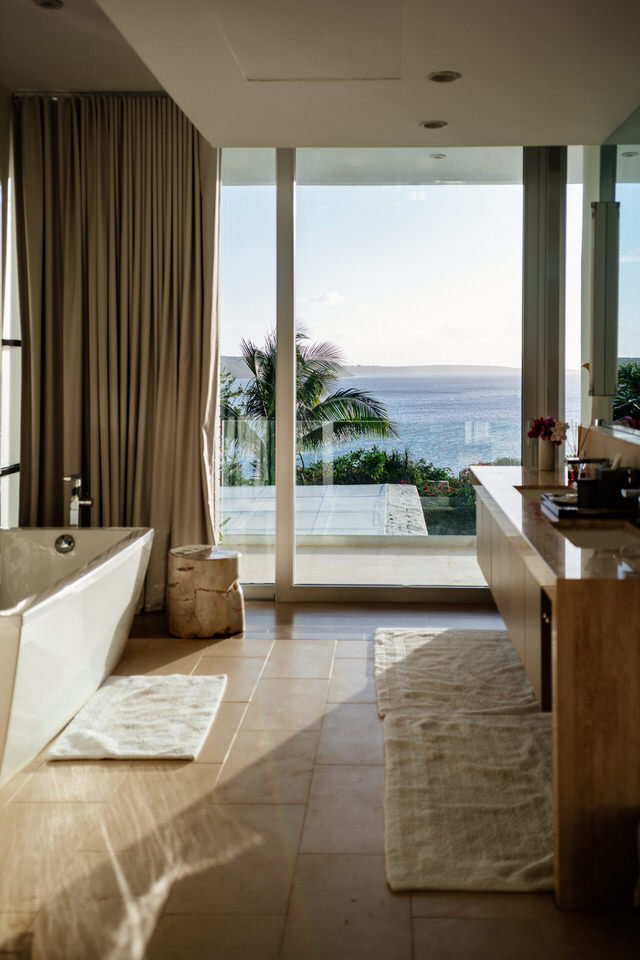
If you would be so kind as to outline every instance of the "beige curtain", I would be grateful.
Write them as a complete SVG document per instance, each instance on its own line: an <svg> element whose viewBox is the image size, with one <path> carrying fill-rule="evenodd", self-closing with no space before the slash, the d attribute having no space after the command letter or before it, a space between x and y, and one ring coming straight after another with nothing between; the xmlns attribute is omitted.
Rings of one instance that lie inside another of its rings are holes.
<svg viewBox="0 0 640 960"><path fill-rule="evenodd" d="M61 97L26 96L14 98L18 248L24 353L22 403L20 524L57 525L66 522L68 491L61 478L79 472L94 501L90 523L101 526L153 526L156 532L147 580L146 609L156 609L164 603L167 549L174 544L213 542L217 368L217 246L220 158L169 98L161 96L76 95Z"/></svg>

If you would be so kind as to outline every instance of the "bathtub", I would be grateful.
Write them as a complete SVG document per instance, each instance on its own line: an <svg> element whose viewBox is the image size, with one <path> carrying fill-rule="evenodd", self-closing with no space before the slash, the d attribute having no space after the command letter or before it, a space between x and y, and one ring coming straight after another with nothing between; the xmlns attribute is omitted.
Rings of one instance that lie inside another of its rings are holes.
<svg viewBox="0 0 640 960"><path fill-rule="evenodd" d="M154 532L145 528L20 528L0 531L0 785L28 763L58 733L112 671L122 654L142 588ZM76 545L64 556L55 550L56 538L65 533L73 537Z"/></svg>

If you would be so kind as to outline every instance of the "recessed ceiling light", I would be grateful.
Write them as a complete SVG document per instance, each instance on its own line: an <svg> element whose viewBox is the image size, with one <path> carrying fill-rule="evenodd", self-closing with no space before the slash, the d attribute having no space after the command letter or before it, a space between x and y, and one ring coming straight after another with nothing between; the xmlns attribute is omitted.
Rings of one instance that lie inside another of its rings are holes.
<svg viewBox="0 0 640 960"><path fill-rule="evenodd" d="M462 75L458 71L444 70L429 73L428 79L437 83L449 83L460 79Z"/></svg>
<svg viewBox="0 0 640 960"><path fill-rule="evenodd" d="M42 8L49 9L58 9L64 6L63 0L32 0L36 5Z"/></svg>
<svg viewBox="0 0 640 960"><path fill-rule="evenodd" d="M427 129L439 129L444 127L448 125L448 121L438 120L434 120L430 121L424 121L420 123L420 126Z"/></svg>
<svg viewBox="0 0 640 960"><path fill-rule="evenodd" d="M635 157L639 155L639 151L624 151L626 152L622 152L621 156L626 158Z"/></svg>
<svg viewBox="0 0 640 960"><path fill-rule="evenodd" d="M429 155L433 159L442 159L446 158L446 154L442 153L434 153Z"/></svg>

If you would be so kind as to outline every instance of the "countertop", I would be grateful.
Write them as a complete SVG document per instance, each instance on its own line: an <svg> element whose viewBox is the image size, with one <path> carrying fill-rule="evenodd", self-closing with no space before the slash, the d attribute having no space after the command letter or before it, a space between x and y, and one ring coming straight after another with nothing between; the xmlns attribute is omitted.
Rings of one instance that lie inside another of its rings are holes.
<svg viewBox="0 0 640 960"><path fill-rule="evenodd" d="M640 530L628 521L605 520L551 521L541 510L538 494L547 491L557 492L566 487L566 471L545 472L519 467L471 466L472 479L478 487L477 494L497 506L502 516L498 518L504 535L523 540L521 553L525 562L541 583L551 585L558 580L591 580L635 578L640 576ZM563 532L588 539L590 530L594 531L595 537L607 539L605 546L576 546ZM524 494L517 488L526 488ZM633 542L637 536L637 545Z"/></svg>

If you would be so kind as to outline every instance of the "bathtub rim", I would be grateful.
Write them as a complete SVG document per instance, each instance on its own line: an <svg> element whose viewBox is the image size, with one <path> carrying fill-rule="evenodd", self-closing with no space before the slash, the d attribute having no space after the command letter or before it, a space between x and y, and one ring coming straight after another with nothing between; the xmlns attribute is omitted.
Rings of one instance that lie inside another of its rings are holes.
<svg viewBox="0 0 640 960"><path fill-rule="evenodd" d="M100 553L92 560L56 581L50 587L25 597L12 607L0 609L0 618L22 616L36 607L40 607L55 600L60 595L66 593L83 579L119 554L134 547L139 541L151 547L155 531L152 527L95 527L73 528L61 526L43 527L25 527L3 528L2 533L19 533L23 531L38 531L62 534L100 534L101 531L126 532L126 536Z"/></svg>

